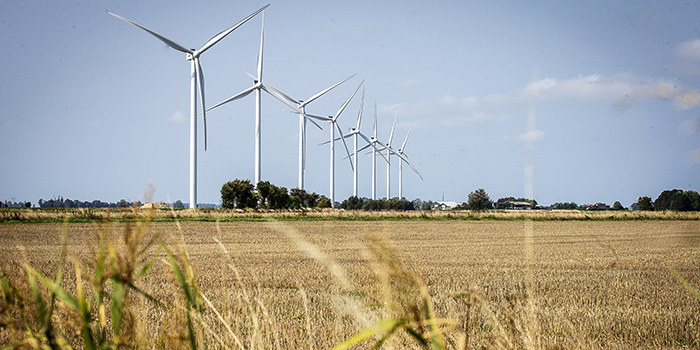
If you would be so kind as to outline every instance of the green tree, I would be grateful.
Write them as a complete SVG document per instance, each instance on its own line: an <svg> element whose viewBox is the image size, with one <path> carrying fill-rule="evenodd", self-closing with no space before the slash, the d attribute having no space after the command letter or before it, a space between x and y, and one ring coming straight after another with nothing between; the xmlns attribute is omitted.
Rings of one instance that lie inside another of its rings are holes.
<svg viewBox="0 0 700 350"><path fill-rule="evenodd" d="M271 191L271 185L269 181L259 181L256 186L258 194L258 206L262 208L269 208L269 199Z"/></svg>
<svg viewBox="0 0 700 350"><path fill-rule="evenodd" d="M641 211L653 211L654 209L654 204L649 196L643 196L638 198L637 202L638 208Z"/></svg>
<svg viewBox="0 0 700 350"><path fill-rule="evenodd" d="M695 211L700 211L700 195L697 191L689 190L684 192L684 195L688 198L690 209L690 210Z"/></svg>
<svg viewBox="0 0 700 350"><path fill-rule="evenodd" d="M355 196L351 196L342 202L339 207L340 209L353 210L361 210L364 203L363 199L360 198Z"/></svg>
<svg viewBox="0 0 700 350"><path fill-rule="evenodd" d="M318 201L316 207L319 208L331 208L331 203L330 199L325 196L322 195Z"/></svg>
<svg viewBox="0 0 700 350"><path fill-rule="evenodd" d="M269 197L268 202L269 200L269 209L283 209L288 207L290 202L290 197L286 187L278 187L274 185L271 185Z"/></svg>
<svg viewBox="0 0 700 350"><path fill-rule="evenodd" d="M243 180L238 179L226 183L222 186L221 193L222 207L227 209L240 208L257 208L257 201L253 195L253 191L254 187L249 180Z"/></svg>
<svg viewBox="0 0 700 350"><path fill-rule="evenodd" d="M624 208L619 201L615 201L612 207L613 210L623 210Z"/></svg>
<svg viewBox="0 0 700 350"><path fill-rule="evenodd" d="M25 205L26 208L31 208L31 202L26 202Z"/></svg>
<svg viewBox="0 0 700 350"><path fill-rule="evenodd" d="M173 208L176 209L181 209L186 208L181 200L176 200L173 204Z"/></svg>
<svg viewBox="0 0 700 350"><path fill-rule="evenodd" d="M669 210L676 211L690 211L690 202L688 197L684 195L683 191L679 189L674 189L672 190L664 190L654 202L654 210L659 211Z"/></svg>
<svg viewBox="0 0 700 350"><path fill-rule="evenodd" d="M468 200L467 204L469 209L477 211L482 211L486 209L491 205L491 201L488 195L484 189L477 189L476 191L472 192L468 195Z"/></svg>

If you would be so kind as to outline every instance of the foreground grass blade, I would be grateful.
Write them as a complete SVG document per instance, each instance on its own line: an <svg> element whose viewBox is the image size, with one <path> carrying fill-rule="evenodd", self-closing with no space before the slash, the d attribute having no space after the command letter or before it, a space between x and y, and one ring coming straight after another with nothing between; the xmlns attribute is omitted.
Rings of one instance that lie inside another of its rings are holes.
<svg viewBox="0 0 700 350"><path fill-rule="evenodd" d="M395 330L406 322L403 320L386 319L379 322L373 326L367 328L356 335L340 344L339 344L332 348L332 350L342 350L350 348L350 347L370 338L380 334L388 333L387 336L383 337L385 339L389 336L395 332Z"/></svg>
<svg viewBox="0 0 700 350"><path fill-rule="evenodd" d="M680 282L694 297L700 301L700 292L687 282L678 272L671 268L669 268L670 271L676 280Z"/></svg>
<svg viewBox="0 0 700 350"><path fill-rule="evenodd" d="M162 245L169 259L169 261L178 281L183 289L187 303L186 315L189 341L192 350L196 350L197 348L196 338L194 332L194 328L190 313L190 309L197 306L196 300L192 288L191 288L177 262L163 242Z"/></svg>
<svg viewBox="0 0 700 350"><path fill-rule="evenodd" d="M118 337L120 333L122 319L123 315L124 299L124 287L122 283L118 281L113 281L112 297L111 306L112 326L114 334Z"/></svg>
<svg viewBox="0 0 700 350"><path fill-rule="evenodd" d="M42 284L46 287L53 293L61 300L69 306L77 311L81 310L77 299L64 289L57 283L50 280L37 271L27 265L27 270L32 274L38 278Z"/></svg>

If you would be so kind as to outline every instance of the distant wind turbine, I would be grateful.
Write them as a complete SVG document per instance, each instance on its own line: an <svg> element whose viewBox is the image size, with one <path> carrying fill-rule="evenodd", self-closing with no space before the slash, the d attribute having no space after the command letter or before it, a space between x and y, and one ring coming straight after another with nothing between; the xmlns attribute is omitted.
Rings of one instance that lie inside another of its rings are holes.
<svg viewBox="0 0 700 350"><path fill-rule="evenodd" d="M344 146L350 162L350 167L354 169L352 161L349 158L350 156L342 131L337 122L337 119L347 106L364 82L364 79L354 91L352 94L343 104L338 110L334 116L324 117L326 118L313 115L308 115L311 117L329 122L331 124L330 137L329 141L330 145L330 198L332 206L334 206L335 200L334 184L335 166L335 154L334 150L335 138L335 131L337 130L339 134L339 138L342 142Z"/></svg>
<svg viewBox="0 0 700 350"><path fill-rule="evenodd" d="M361 120L363 112L364 104L364 99L365 91L363 86L363 91L361 103L358 115L356 127L351 129L351 131L343 136L345 138L353 137L354 143L354 152L352 153L354 166L353 177L353 196L358 197L358 170L359 166L358 161L358 152L370 146L376 149L375 138L368 137L360 131ZM358 137L362 138L367 144L358 150ZM330 141L327 141L321 144L327 144ZM341 138L336 138L337 141ZM376 122L375 124L375 130L376 128ZM374 166L373 169L374 172Z"/></svg>
<svg viewBox="0 0 700 350"><path fill-rule="evenodd" d="M269 4L261 8L233 26L219 33L210 39L198 50L187 48L145 27L118 15L108 12L110 14L147 32L175 50L185 53L187 60L191 62L190 99L190 175L189 208L197 208L197 202L196 139L197 92L199 89L203 113L205 148L207 148L206 119L206 115L204 87L204 77L199 60L200 55L231 33L233 31L269 6Z"/></svg>
<svg viewBox="0 0 700 350"><path fill-rule="evenodd" d="M371 153L372 155L372 194L371 196L374 201L376 198L376 157L377 153L384 158L384 155L379 152L377 145L383 146L383 144L378 140L377 135L377 106L375 100L374 109L374 115L373 136L368 139L362 134L357 132L369 143L359 149L356 149L355 154L359 152L364 150L369 147L372 147ZM358 131L359 129L359 117L358 119Z"/></svg>
<svg viewBox="0 0 700 350"><path fill-rule="evenodd" d="M306 161L306 121L309 120L318 127L321 128L306 112L306 106L321 96L354 76L354 74L349 77L344 79L337 83L313 95L305 101L296 99L276 88L270 85L266 85L266 90L274 97L293 109L293 112L299 114L299 176L298 189L304 189L304 173Z"/></svg>
<svg viewBox="0 0 700 350"><path fill-rule="evenodd" d="M395 117L390 134L388 142L385 146L386 153L386 157L384 158L387 164L387 179L386 177L387 183L386 189L387 191L387 200L391 198L390 195L390 157L392 150L391 145L395 128L398 111L397 111L395 115Z"/></svg>
<svg viewBox="0 0 700 350"><path fill-rule="evenodd" d="M399 164L399 179L398 177L399 185L399 199L403 199L402 192L402 165L405 161L416 173L423 181L423 178L416 168L405 153L405 147L413 125L411 125L402 145L401 148L397 150L395 154L400 157Z"/></svg>

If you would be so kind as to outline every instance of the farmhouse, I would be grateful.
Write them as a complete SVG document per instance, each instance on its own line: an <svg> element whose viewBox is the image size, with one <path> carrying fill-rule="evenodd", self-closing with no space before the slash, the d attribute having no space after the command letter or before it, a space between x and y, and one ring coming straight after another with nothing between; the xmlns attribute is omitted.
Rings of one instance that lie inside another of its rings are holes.
<svg viewBox="0 0 700 350"><path fill-rule="evenodd" d="M509 209L522 210L528 210L532 209L532 205L530 202L510 201L505 204L507 204Z"/></svg>
<svg viewBox="0 0 700 350"><path fill-rule="evenodd" d="M459 203L451 201L437 201L433 206L433 210L445 211L446 210L452 210L459 205Z"/></svg>

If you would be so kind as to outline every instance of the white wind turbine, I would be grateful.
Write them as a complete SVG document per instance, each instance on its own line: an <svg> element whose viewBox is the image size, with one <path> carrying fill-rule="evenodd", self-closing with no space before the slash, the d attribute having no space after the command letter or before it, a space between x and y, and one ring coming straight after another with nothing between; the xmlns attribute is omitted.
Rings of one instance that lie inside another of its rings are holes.
<svg viewBox="0 0 700 350"><path fill-rule="evenodd" d="M384 155L379 152L380 150L377 145L383 146L381 142L377 139L377 108L375 100L374 111L374 117L373 136L368 139L365 135L359 132L359 116L358 119L358 124L357 133L366 140L368 144L364 146L359 149L356 148L355 154L369 147L372 147L372 199L375 200L376 198L376 157L377 153L384 158Z"/></svg>
<svg viewBox="0 0 700 350"><path fill-rule="evenodd" d="M309 120L318 127L322 129L306 112L306 106L321 96L354 76L354 74L349 77L313 95L305 101L296 99L268 84L265 90L273 96L294 110L292 112L299 114L299 176L298 189L304 189L304 175L306 160L306 121Z"/></svg>
<svg viewBox="0 0 700 350"><path fill-rule="evenodd" d="M212 110L229 102L234 101L247 96L254 90L256 93L256 104L255 127L255 173L254 184L257 185L261 179L261 92L264 90L270 93L265 87L262 76L263 66L263 50L264 28L264 11L262 14L262 24L260 41L260 45L257 63L257 77L251 76L254 80L252 86L215 105L206 110L207 112Z"/></svg>
<svg viewBox="0 0 700 350"><path fill-rule="evenodd" d="M360 108L358 114L357 124L355 128L352 128L350 132L346 133L343 137L346 138L353 137L354 143L354 151L352 155L354 159L353 186L353 196L358 197L358 161L357 157L359 152L370 146L376 149L375 144L378 142L375 137L368 137L360 131L361 120L363 112L365 91L363 86L363 93ZM358 150L358 137L361 137L367 144ZM375 124L375 136L376 134L376 122ZM327 141L322 144L329 143ZM375 169L373 166L373 173ZM336 138L337 141L340 138Z"/></svg>
<svg viewBox="0 0 700 350"><path fill-rule="evenodd" d="M335 138L335 131L337 130L339 134L339 138L342 142L344 146L349 159L350 155L346 144L344 138L342 131L337 122L338 118L355 95L364 82L364 79L338 110L334 116L324 117L309 115L310 117L326 121L330 123L330 137L329 141L330 145L330 196L331 205L334 206L335 200L334 184L335 166L335 154L334 150ZM351 167L354 171L352 160L349 160Z"/></svg>
<svg viewBox="0 0 700 350"><path fill-rule="evenodd" d="M400 157L399 164L399 179L398 177L399 185L399 199L403 199L402 192L402 165L404 161L417 173L419 177L423 180L421 175L405 153L405 149L407 141L411 131L413 124L412 124L408 132L400 149L399 149L394 153Z"/></svg>
<svg viewBox="0 0 700 350"><path fill-rule="evenodd" d="M391 147L396 121L398 113L398 110L395 115L395 117L390 134L390 136L388 142L384 147L387 153L386 152L386 157L384 158L387 163L387 179L386 177L387 183L386 189L387 191L387 200L391 198L390 195L390 156L393 151Z"/></svg>
<svg viewBox="0 0 700 350"><path fill-rule="evenodd" d="M191 62L190 97L190 159L189 208L197 208L197 202L196 139L197 90L199 90L202 105L203 115L205 146L205 151L207 146L206 127L206 114L204 88L204 77L199 60L200 55L231 33L233 31L269 6L269 4L261 8L233 26L219 33L210 39L198 50L190 49L179 44L147 28L125 18L110 12L108 13L147 32L175 50L185 53L187 60Z"/></svg>

